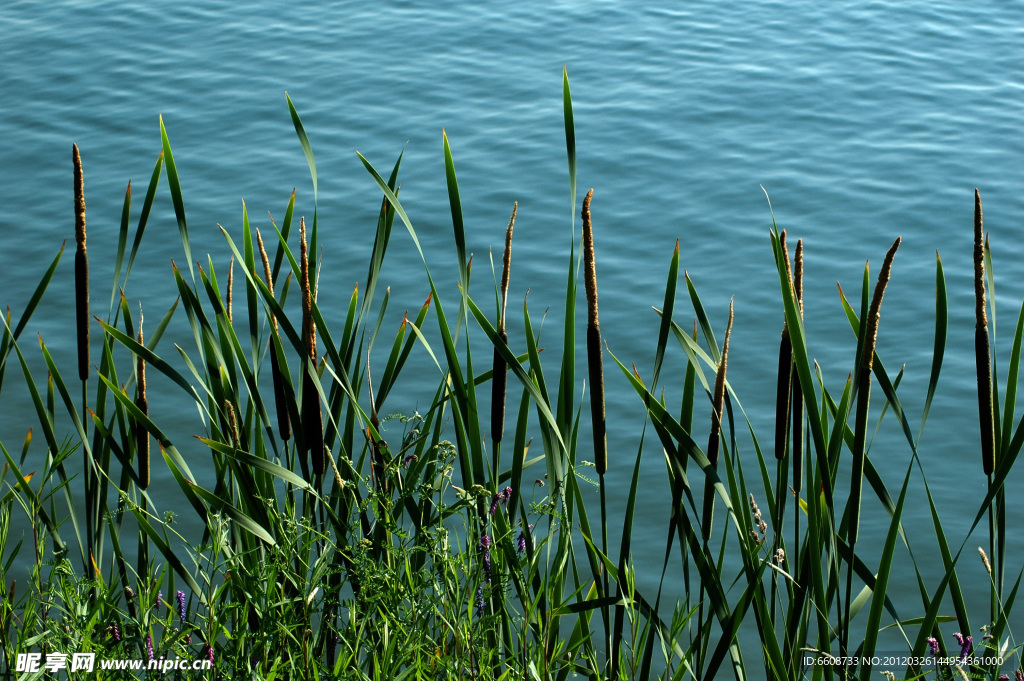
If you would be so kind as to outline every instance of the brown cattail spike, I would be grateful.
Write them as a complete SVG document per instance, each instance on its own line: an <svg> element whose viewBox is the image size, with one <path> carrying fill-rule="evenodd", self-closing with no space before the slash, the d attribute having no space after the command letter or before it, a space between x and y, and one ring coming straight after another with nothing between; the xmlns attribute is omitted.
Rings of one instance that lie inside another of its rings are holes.
<svg viewBox="0 0 1024 681"><path fill-rule="evenodd" d="M784 320L781 336L778 363L776 417L775 442L775 458L780 461L785 457L786 445L788 441L791 400L792 348L788 325ZM779 245L783 253L788 281L792 282L791 266L786 238L786 231L782 230L779 236Z"/></svg>
<svg viewBox="0 0 1024 681"><path fill-rule="evenodd" d="M291 433L283 379L278 362L278 357L272 341L270 351L271 367L280 437L285 441L290 438ZM267 253L260 232L257 228L257 241L264 268L267 287L272 298L274 294L272 272ZM269 314L272 337L277 339L278 329L276 317L272 311Z"/></svg>
<svg viewBox="0 0 1024 681"><path fill-rule="evenodd" d="M77 145L73 145L74 190L75 196L75 228L76 248L75 261L76 307L79 376L84 382L89 376L89 311L88 259L86 247L86 207L84 195L84 182L80 154Z"/></svg>
<svg viewBox="0 0 1024 681"><path fill-rule="evenodd" d="M312 472L317 475L325 473L323 428L319 397L315 381L311 374L316 368L316 333L312 312L313 296L310 289L308 251L304 218L300 222L300 271L302 295L302 326L305 352L302 389L302 420L305 449L309 452L312 462Z"/></svg>
<svg viewBox="0 0 1024 681"><path fill-rule="evenodd" d="M592 224L590 206L594 191L590 188L583 202L582 209L584 273L588 312L587 343L588 366L591 394L591 406L595 455L595 465L597 473L602 476L607 472L608 464L603 366L603 350L598 319L598 298Z"/></svg>
<svg viewBox="0 0 1024 681"><path fill-rule="evenodd" d="M150 450L148 430L139 422L135 422L136 453L138 462L138 476L140 489L147 489L150 481ZM148 418L148 402L146 394L146 363L143 357L137 356L136 362L137 396L135 403L140 412ZM139 330L137 338L139 345L144 345L143 326L143 317L140 304Z"/></svg>
<svg viewBox="0 0 1024 681"><path fill-rule="evenodd" d="M877 336L880 313L880 307L886 286L890 278L892 265L895 254L901 243L901 237L897 237L885 256L883 263L869 308L865 338L866 342L863 359L866 368L870 371L873 367L874 352L877 344Z"/></svg>
<svg viewBox="0 0 1024 681"><path fill-rule="evenodd" d="M979 191L975 188L974 234L974 256L976 311L976 327L975 342L982 458L985 475L991 475L995 467L994 434L994 413L990 345L986 308L985 271L985 247L981 200Z"/></svg>
<svg viewBox="0 0 1024 681"><path fill-rule="evenodd" d="M496 346L493 357L491 432L493 443L500 443L503 437L506 401L507 377L507 363ZM498 336L503 344L508 345L508 335L506 331L506 317L507 295L510 276L511 248L514 224L519 203L515 202L506 232L501 283L500 288L500 308L498 322Z"/></svg>
<svg viewBox="0 0 1024 681"><path fill-rule="evenodd" d="M873 363L876 346L881 303L888 283L895 254L901 243L901 238L897 237L885 256L868 310L867 319L861 322L865 324L863 353L857 377L857 403L854 432L853 465L851 478L849 539L851 546L856 543L858 536L866 452L867 421Z"/></svg>
<svg viewBox="0 0 1024 681"><path fill-rule="evenodd" d="M734 317L734 299L731 298L727 326L720 361L716 375L711 426L709 437L707 456L712 467L717 468L719 458L721 425L724 409L727 363L731 333ZM712 525L714 501L714 486L709 476L705 481L703 524L703 537L706 542L710 539Z"/></svg>
<svg viewBox="0 0 1024 681"><path fill-rule="evenodd" d="M235 260L233 254L230 261L226 298L227 316L229 324L230 326L233 322L232 312L233 290L233 286L234 276L233 272Z"/></svg>
<svg viewBox="0 0 1024 681"><path fill-rule="evenodd" d="M793 487L799 492L802 486L803 468L802 464L803 444L803 412L802 389L797 374L793 371L791 379L791 394L792 426L791 430L793 473ZM794 292L801 318L803 317L803 249L802 238L797 243L795 253L793 279Z"/></svg>

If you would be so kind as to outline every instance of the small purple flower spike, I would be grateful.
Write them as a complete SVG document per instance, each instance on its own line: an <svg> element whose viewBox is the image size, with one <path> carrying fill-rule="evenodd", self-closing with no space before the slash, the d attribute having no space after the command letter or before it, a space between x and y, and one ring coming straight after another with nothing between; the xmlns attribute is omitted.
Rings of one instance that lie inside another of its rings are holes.
<svg viewBox="0 0 1024 681"><path fill-rule="evenodd" d="M485 602L483 596L483 586L482 584L478 587L476 603L476 613L475 613L478 618L483 614L485 606Z"/></svg>
<svg viewBox="0 0 1024 681"><path fill-rule="evenodd" d="M1024 681L1024 671L1023 671L1019 669L1015 672L1015 681Z"/></svg>
<svg viewBox="0 0 1024 681"><path fill-rule="evenodd" d="M491 538L487 535L483 535L480 540L480 544L483 554L483 563L487 581L490 581L491 577L491 559L489 551L491 544Z"/></svg>
<svg viewBox="0 0 1024 681"><path fill-rule="evenodd" d="M418 459L417 455L411 454L404 458L403 466L407 468L413 462L417 461Z"/></svg>
<svg viewBox="0 0 1024 681"><path fill-rule="evenodd" d="M205 644L201 654L201 656L205 657L212 665L214 662L214 652L212 647L209 643Z"/></svg>
<svg viewBox="0 0 1024 681"><path fill-rule="evenodd" d="M155 658L153 643L151 634L147 634L146 638L146 642L148 658L152 662Z"/></svg>
<svg viewBox="0 0 1024 681"><path fill-rule="evenodd" d="M497 510L497 509L502 498L502 495L496 494L494 497L489 510L489 515L493 516Z"/></svg>
<svg viewBox="0 0 1024 681"><path fill-rule="evenodd" d="M121 642L121 637L118 625L116 621L111 624L112 635L115 642Z"/></svg>
<svg viewBox="0 0 1024 681"><path fill-rule="evenodd" d="M958 634L957 636L958 640L961 644L961 652L957 663L963 663L971 651L973 643L973 637L969 636L965 638Z"/></svg>
<svg viewBox="0 0 1024 681"><path fill-rule="evenodd" d="M178 607L178 612L181 624L184 625L186 620L186 601L184 592L179 590L176 594L176 598Z"/></svg>
<svg viewBox="0 0 1024 681"><path fill-rule="evenodd" d="M933 657L937 656L939 649L938 640L932 637L928 637L926 640L929 645L929 654Z"/></svg>
<svg viewBox="0 0 1024 681"><path fill-rule="evenodd" d="M510 499L512 495L512 491L511 487L505 487L501 493L503 503L507 504Z"/></svg>

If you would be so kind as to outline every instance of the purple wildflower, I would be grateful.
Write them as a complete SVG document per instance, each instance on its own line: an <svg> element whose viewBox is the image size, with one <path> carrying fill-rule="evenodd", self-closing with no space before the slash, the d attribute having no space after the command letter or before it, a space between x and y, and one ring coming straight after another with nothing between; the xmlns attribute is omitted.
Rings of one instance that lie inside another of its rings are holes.
<svg viewBox="0 0 1024 681"><path fill-rule="evenodd" d="M973 637L969 636L965 637L959 632L955 632L954 637L961 648L960 657L959 655L958 663L962 663L967 657L971 650L973 643Z"/></svg>
<svg viewBox="0 0 1024 681"><path fill-rule="evenodd" d="M147 633L146 640L148 658L151 662L155 659L155 655L154 651L153 642L151 634Z"/></svg>
<svg viewBox="0 0 1024 681"><path fill-rule="evenodd" d="M937 639L929 636L926 640L929 645L929 654L933 657L937 656L939 649L939 645Z"/></svg>
<svg viewBox="0 0 1024 681"><path fill-rule="evenodd" d="M162 599L162 590L159 590L155 606L155 610L158 612L160 611L160 607Z"/></svg>
<svg viewBox="0 0 1024 681"><path fill-rule="evenodd" d="M1015 673L1015 680L1018 681L1024 681L1024 671L1018 669Z"/></svg>
<svg viewBox="0 0 1024 681"><path fill-rule="evenodd" d="M525 533L522 528L517 538L517 553L521 554L525 552L526 548L526 538ZM528 527L529 530L532 530L533 526L531 523Z"/></svg>
<svg viewBox="0 0 1024 681"><path fill-rule="evenodd" d="M111 623L111 633L113 638L115 642L121 642L121 637L117 622L116 621Z"/></svg>
<svg viewBox="0 0 1024 681"><path fill-rule="evenodd" d="M512 494L512 490L511 487L505 487L501 493L503 503L507 504L511 498Z"/></svg>
<svg viewBox="0 0 1024 681"><path fill-rule="evenodd" d="M186 601L184 592L179 590L176 595L178 608L178 612L181 624L184 625L186 620Z"/></svg>
<svg viewBox="0 0 1024 681"><path fill-rule="evenodd" d="M491 538L487 535L483 535L480 539L480 545L483 555L483 563L487 581L490 581L491 577L491 559L489 550L491 545Z"/></svg>
<svg viewBox="0 0 1024 681"><path fill-rule="evenodd" d="M998 681L1010 681L1010 678L1008 674L1002 674L998 677Z"/></svg>
<svg viewBox="0 0 1024 681"><path fill-rule="evenodd" d="M502 498L502 494L496 494L493 499L489 511L489 515L493 516L497 509L500 502Z"/></svg>
<svg viewBox="0 0 1024 681"><path fill-rule="evenodd" d="M418 459L417 455L413 454L409 454L403 461L403 466L407 468L413 462L417 461Z"/></svg>
<svg viewBox="0 0 1024 681"><path fill-rule="evenodd" d="M483 596L483 585L481 584L478 588L477 594L476 605L476 616L479 617L483 614L485 606L485 602Z"/></svg>
<svg viewBox="0 0 1024 681"><path fill-rule="evenodd" d="M204 657L212 664L214 663L214 652L212 646L208 643L206 643L200 655Z"/></svg>

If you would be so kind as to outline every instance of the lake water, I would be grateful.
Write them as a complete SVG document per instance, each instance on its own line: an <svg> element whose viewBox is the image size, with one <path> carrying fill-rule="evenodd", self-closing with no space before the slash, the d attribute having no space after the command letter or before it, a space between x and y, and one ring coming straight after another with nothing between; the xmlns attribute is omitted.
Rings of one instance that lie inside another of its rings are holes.
<svg viewBox="0 0 1024 681"><path fill-rule="evenodd" d="M979 461L973 351L972 227L973 189L980 188L995 259L999 309L998 357L1003 368L1024 286L1024 4L1015 2L649 2L640 7L608 2L502 3L240 3L187 0L176 4L6 1L0 11L0 186L3 194L0 302L18 313L63 239L73 239L70 148L77 141L85 164L94 309L106 309L123 192L132 177L136 216L159 148L158 114L163 114L181 179L196 258L210 252L222 273L229 259L217 223L239 234L243 199L257 227L282 217L289 193L297 187L297 215L313 216L312 183L283 96L290 92L316 153L319 175L319 217L325 266L320 283L321 306L339 310L364 272L381 195L354 154L357 148L384 173L403 150L402 197L443 293L457 294L440 131L447 130L459 177L469 249L477 255L475 295L489 302L488 248L498 251L513 201L519 201L509 309L519 306L527 290L534 317L551 306L544 338L557 347L571 223L561 97L562 67L567 67L574 95L580 197L592 186L603 338L616 356L650 376L666 271L674 242L722 338L730 296L737 297L729 376L764 447L771 448L780 306L768 235L772 219L761 185L769 192L779 225L806 242L806 320L810 349L836 392L851 368L854 342L839 304L836 281L857 292L865 260L877 267L896 234L904 237L882 311L878 352L893 375L906 362L901 395L914 428L919 422L931 359L936 249L942 256L949 289L950 325L944 370L920 450L951 544L961 543L986 487ZM155 320L174 300L169 260L185 263L164 183L126 296ZM640 401L606 358L612 507L621 512L639 436ZM653 495L641 510L633 544L642 587L658 581L667 512L662 455L648 443L642 483ZM403 309L418 309L429 289L405 230L395 229L385 271L395 329ZM70 250L34 324L65 367L74 367ZM937 583L931 524L918 481L904 519L926 583ZM189 439L200 430L194 409L156 395L150 401L186 454L207 455ZM908 447L888 418L871 453L895 490L909 461ZM0 437L12 450L34 416L18 398L16 367L7 373ZM387 411L425 408L438 376L425 359ZM972 554L963 561L960 575L977 623L987 614L986 575ZM868 492L862 537L870 565L888 520ZM676 351L663 372L670 399L677 400L682 353ZM890 586L894 594L913 593L916 577L905 559ZM156 472L163 509L185 502L169 477ZM1007 562L1014 576L1024 560L1024 542L1012 541ZM1009 494L1009 518L1024 518L1022 498ZM692 316L682 288L676 317L685 325ZM755 465L749 438L739 438L747 471ZM968 540L968 555L988 541L980 531ZM918 614L921 601L899 596L909 612ZM697 423L709 418L710 407L700 405Z"/></svg>

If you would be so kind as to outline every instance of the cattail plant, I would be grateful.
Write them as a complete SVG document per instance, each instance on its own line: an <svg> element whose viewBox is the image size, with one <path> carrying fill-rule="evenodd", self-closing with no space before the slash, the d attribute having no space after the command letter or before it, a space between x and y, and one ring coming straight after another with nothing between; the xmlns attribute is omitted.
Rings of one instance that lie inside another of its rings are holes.
<svg viewBox="0 0 1024 681"><path fill-rule="evenodd" d="M594 190L590 188L582 204L584 274L588 311L587 342L587 351L589 375L591 390L591 404L596 470L599 476L603 476L607 470L608 460L606 432L603 363L600 328L598 318L598 297L590 206Z"/></svg>
<svg viewBox="0 0 1024 681"><path fill-rule="evenodd" d="M227 286L226 299L227 317L229 325L233 324L232 308L233 294L233 287L234 275L233 273L235 260L233 254L230 261L230 262Z"/></svg>
<svg viewBox="0 0 1024 681"><path fill-rule="evenodd" d="M505 416L507 377L508 366L499 350L495 347L493 359L491 434L493 443L500 443L503 436ZM512 238L518 203L515 202L506 232L500 293L500 308L498 322L498 335L506 346L509 340L506 329L506 317L507 295L509 283Z"/></svg>
<svg viewBox="0 0 1024 681"><path fill-rule="evenodd" d="M778 366L775 443L775 455L777 460L782 461L785 456L791 402L792 348L788 324L784 321L780 343ZM786 236L786 231L782 230L779 236L779 242L784 258L787 276L787 280L792 283L793 277Z"/></svg>
<svg viewBox="0 0 1024 681"><path fill-rule="evenodd" d="M291 436L288 411L282 373L279 366L277 354L272 345L270 353L271 368L280 437L286 442ZM274 285L270 263L260 232L256 229L257 241L263 264L267 287L272 297L274 294ZM269 314L272 337L278 337L278 325L275 314L272 310Z"/></svg>
<svg viewBox="0 0 1024 681"><path fill-rule="evenodd" d="M75 193L75 228L76 248L75 261L76 307L78 342L78 364L80 380L85 381L89 375L89 310L88 257L86 247L86 206L84 196L84 182L80 154L77 145L73 144L74 189Z"/></svg>
<svg viewBox="0 0 1024 681"><path fill-rule="evenodd" d="M802 460L803 456L803 410L802 389L797 375L794 371L791 376L791 409L792 413L791 446L793 470L792 486L797 493L801 492L803 472ZM803 319L803 303L802 299L803 285L803 250L802 239L798 239L795 251L793 270L793 280L794 294L801 320Z"/></svg>
<svg viewBox="0 0 1024 681"><path fill-rule="evenodd" d="M734 301L731 298L727 327L715 382L715 388L713 398L713 407L707 454L708 460L713 468L717 468L719 458L720 444L721 421L724 410L725 390L725 385L730 337L734 318ZM702 533L705 543L710 539L714 506L714 486L710 478L706 478L705 482Z"/></svg>
<svg viewBox="0 0 1024 681"><path fill-rule="evenodd" d="M316 371L317 356L315 323L312 314L313 294L310 287L308 252L304 217L300 222L300 270L302 297L302 329L305 354L310 363L303 369L302 396L302 420L304 447L311 457L313 474L319 475L325 472L324 446L321 409L316 384L311 372Z"/></svg>
<svg viewBox="0 0 1024 681"><path fill-rule="evenodd" d="M150 439L149 432L141 422L134 423L139 485L142 489L147 489L150 481ZM148 417L149 412L146 391L146 360L141 356L137 356L136 363L137 396L134 403L142 414ZM143 326L143 317L140 307L139 327L137 337L139 345L144 345Z"/></svg>
<svg viewBox="0 0 1024 681"><path fill-rule="evenodd" d="M976 311L976 326L975 341L982 461L985 474L990 476L993 472L995 465L994 437L994 413L989 330L986 309L985 275L982 206L979 191L975 188L974 233L974 259Z"/></svg>
<svg viewBox="0 0 1024 681"><path fill-rule="evenodd" d="M885 256L868 310L867 317L862 320L862 347L856 374L857 403L854 432L853 463L851 478L849 529L848 533L850 557L846 588L846 612L850 612L852 589L852 578L855 546L858 538L861 511L863 482L866 454L865 450L871 381L880 315L880 308L886 286L890 278L893 259L901 242L901 237L897 237ZM843 632L841 649L845 654L849 641L849 619Z"/></svg>

